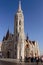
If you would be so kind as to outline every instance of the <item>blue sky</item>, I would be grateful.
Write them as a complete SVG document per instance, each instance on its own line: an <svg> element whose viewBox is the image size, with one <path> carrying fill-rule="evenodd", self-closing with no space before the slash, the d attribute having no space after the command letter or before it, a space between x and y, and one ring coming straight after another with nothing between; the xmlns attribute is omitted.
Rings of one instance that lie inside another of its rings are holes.
<svg viewBox="0 0 43 65"><path fill-rule="evenodd" d="M22 8L24 15L24 20L25 34L27 34L28 32L29 39L38 41L41 53L43 50L43 0L21 0L22 2ZM0 0L0 41L2 41L3 36L5 36L8 29L9 27L10 33L12 33L14 32L14 18L16 11L17 13L18 8L18 4L19 0Z"/></svg>

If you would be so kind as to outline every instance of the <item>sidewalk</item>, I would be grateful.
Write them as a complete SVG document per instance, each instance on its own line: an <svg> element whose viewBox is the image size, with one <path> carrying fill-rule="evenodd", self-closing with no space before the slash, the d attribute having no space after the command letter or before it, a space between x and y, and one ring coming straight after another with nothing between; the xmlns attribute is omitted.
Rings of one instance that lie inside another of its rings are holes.
<svg viewBox="0 0 43 65"><path fill-rule="evenodd" d="M22 64L27 64L32 65L35 64L33 65L38 64L34 62L35 63L27 62L20 62L20 61L16 59L12 59L4 58L0 58L0 61L10 62L15 63L19 64L17 63ZM43 64L43 63L38 62L40 63L38 63L39 65Z"/></svg>
<svg viewBox="0 0 43 65"><path fill-rule="evenodd" d="M4 58L0 58L1 62L2 61L14 62L18 63L20 61L16 59Z"/></svg>
<svg viewBox="0 0 43 65"><path fill-rule="evenodd" d="M4 58L0 58L0 61L12 62L15 63L26 63L24 62L20 62L19 60L15 59Z"/></svg>

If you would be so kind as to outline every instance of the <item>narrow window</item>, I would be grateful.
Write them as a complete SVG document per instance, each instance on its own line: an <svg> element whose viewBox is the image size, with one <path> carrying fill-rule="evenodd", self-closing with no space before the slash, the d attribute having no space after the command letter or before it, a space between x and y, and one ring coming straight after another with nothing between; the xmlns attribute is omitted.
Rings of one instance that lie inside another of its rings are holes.
<svg viewBox="0 0 43 65"><path fill-rule="evenodd" d="M21 31L21 27L19 27L20 33Z"/></svg>
<svg viewBox="0 0 43 65"><path fill-rule="evenodd" d="M21 25L21 19L19 22L19 25Z"/></svg>
<svg viewBox="0 0 43 65"><path fill-rule="evenodd" d="M18 41L17 35L16 37L16 41Z"/></svg>
<svg viewBox="0 0 43 65"><path fill-rule="evenodd" d="M16 29L16 34L17 32L17 27Z"/></svg>

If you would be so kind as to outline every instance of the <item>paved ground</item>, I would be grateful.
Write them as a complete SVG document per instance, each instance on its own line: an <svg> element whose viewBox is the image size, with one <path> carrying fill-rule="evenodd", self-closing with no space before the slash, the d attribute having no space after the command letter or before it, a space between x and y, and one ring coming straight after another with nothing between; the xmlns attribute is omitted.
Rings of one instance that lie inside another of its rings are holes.
<svg viewBox="0 0 43 65"><path fill-rule="evenodd" d="M0 61L0 65L18 65L15 63L8 62L2 61Z"/></svg>
<svg viewBox="0 0 43 65"><path fill-rule="evenodd" d="M17 63L14 63L10 62L0 61L0 65L37 65L37 64L33 63L35 64L24 63L26 64ZM43 64L39 64L38 65L42 65Z"/></svg>
<svg viewBox="0 0 43 65"><path fill-rule="evenodd" d="M37 63L26 63L17 61L14 59L0 59L0 65L37 65ZM38 63L38 65L43 65L43 63Z"/></svg>

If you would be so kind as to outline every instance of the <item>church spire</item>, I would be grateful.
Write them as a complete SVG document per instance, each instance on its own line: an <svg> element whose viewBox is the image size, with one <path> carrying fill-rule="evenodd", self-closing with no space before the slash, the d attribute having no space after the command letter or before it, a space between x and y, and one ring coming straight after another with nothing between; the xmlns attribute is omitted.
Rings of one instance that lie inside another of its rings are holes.
<svg viewBox="0 0 43 65"><path fill-rule="evenodd" d="M19 6L18 11L21 11L21 1L19 0Z"/></svg>

